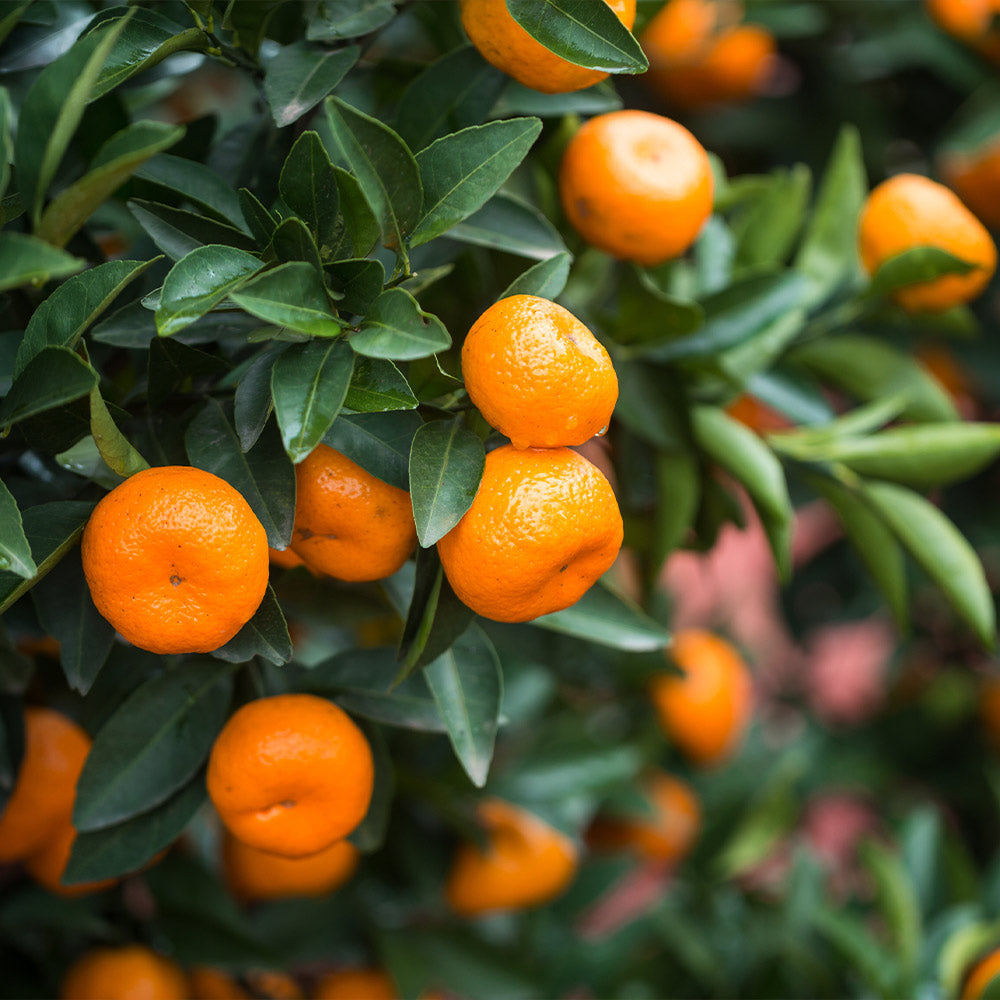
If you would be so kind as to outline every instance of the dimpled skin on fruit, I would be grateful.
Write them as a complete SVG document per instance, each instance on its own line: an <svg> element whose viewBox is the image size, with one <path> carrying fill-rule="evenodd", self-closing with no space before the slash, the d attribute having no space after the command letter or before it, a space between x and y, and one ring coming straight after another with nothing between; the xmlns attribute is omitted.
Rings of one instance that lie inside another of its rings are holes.
<svg viewBox="0 0 1000 1000"><path fill-rule="evenodd" d="M473 504L457 526L437 543L445 575L458 597L475 612L496 621L519 622L571 606L612 565L621 547L623 532L621 514L609 482L594 465L569 448L520 450L506 445L487 454L483 479Z"/></svg>
<svg viewBox="0 0 1000 1000"><path fill-rule="evenodd" d="M496 302L479 317L468 333L462 349L462 373L470 398L491 425L505 434L516 448L550 448L581 444L607 429L618 395L618 382L608 353L581 321L559 304L533 295L515 295Z"/></svg>

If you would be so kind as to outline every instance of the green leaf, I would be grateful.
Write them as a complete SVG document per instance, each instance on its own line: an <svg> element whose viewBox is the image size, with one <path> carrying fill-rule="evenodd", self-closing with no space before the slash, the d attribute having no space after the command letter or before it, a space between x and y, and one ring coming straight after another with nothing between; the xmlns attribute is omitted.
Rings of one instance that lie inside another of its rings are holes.
<svg viewBox="0 0 1000 1000"><path fill-rule="evenodd" d="M992 647L995 640L995 612L992 598L981 563L974 550L950 520L923 497L903 487L887 483L870 482L860 485L861 493L926 573L941 589L956 612L972 629L985 646Z"/></svg>
<svg viewBox="0 0 1000 1000"><path fill-rule="evenodd" d="M11 134L12 107L9 91L4 87L0 87L0 199L5 195L10 177L10 164L13 159L13 144Z"/></svg>
<svg viewBox="0 0 1000 1000"><path fill-rule="evenodd" d="M341 452L374 476L400 489L409 490L408 464L413 436L424 423L417 413L411 410L377 413L340 414L324 438L323 442Z"/></svg>
<svg viewBox="0 0 1000 1000"><path fill-rule="evenodd" d="M917 965L923 934L919 904L912 884L899 856L873 840L867 840L860 848L860 858L875 882L879 909L891 933L895 952L902 967L901 993L908 994L916 987Z"/></svg>
<svg viewBox="0 0 1000 1000"><path fill-rule="evenodd" d="M90 426L94 441L103 460L116 474L124 478L149 468L149 464L121 432L115 423L101 394L99 387L95 385L90 394Z"/></svg>
<svg viewBox="0 0 1000 1000"><path fill-rule="evenodd" d="M535 618L531 624L552 631L574 636L606 647L634 652L650 651L662 648L669 644L671 637L669 632L642 611L636 604L600 583L590 588L574 605L566 609Z"/></svg>
<svg viewBox="0 0 1000 1000"><path fill-rule="evenodd" d="M244 251L219 244L196 248L175 264L165 278L159 304L154 315L159 336L170 336L191 324L248 281L263 265L259 259Z"/></svg>
<svg viewBox="0 0 1000 1000"><path fill-rule="evenodd" d="M9 572L28 580L32 579L39 570L32 557L31 549L24 531L21 513L14 498L0 479L0 571Z"/></svg>
<svg viewBox="0 0 1000 1000"><path fill-rule="evenodd" d="M251 449L244 453L233 427L219 402L209 398L188 426L185 436L186 451L192 465L216 475L225 480L243 496L266 531L269 545L275 548L284 548L289 542L294 518L295 486L294 469L285 452L278 434L263 434Z"/></svg>
<svg viewBox="0 0 1000 1000"><path fill-rule="evenodd" d="M9 392L0 406L0 426L5 427L88 395L98 381L97 373L74 352L64 347L48 346L39 351L15 379Z"/></svg>
<svg viewBox="0 0 1000 1000"><path fill-rule="evenodd" d="M735 260L739 267L750 267L782 263L790 251L802 226L811 188L811 173L805 164L797 164L789 169L779 168L771 174L770 182L761 196L755 199L733 226L738 235Z"/></svg>
<svg viewBox="0 0 1000 1000"><path fill-rule="evenodd" d="M804 304L810 307L822 303L841 285L856 280L861 273L857 247L857 228L859 215L868 190L868 186L859 133L854 126L845 125L841 129L821 182L816 200L794 263L794 268L808 276L809 287Z"/></svg>
<svg viewBox="0 0 1000 1000"><path fill-rule="evenodd" d="M14 0L6 5L0 18L0 44L6 39L12 30L16 27L22 16L34 0Z"/></svg>
<svg viewBox="0 0 1000 1000"><path fill-rule="evenodd" d="M559 253L566 252L566 247L559 233L548 219L534 207L511 195L501 192L487 202L481 209L449 231L449 238L465 243L501 250L531 259L543 261Z"/></svg>
<svg viewBox="0 0 1000 1000"><path fill-rule="evenodd" d="M276 666L281 666L291 659L293 650L286 620L270 584L262 601L254 615L228 643L212 652L213 657L233 663L243 663L259 657Z"/></svg>
<svg viewBox="0 0 1000 1000"><path fill-rule="evenodd" d="M277 219L271 213L260 201L253 192L246 188L239 188L238 193L238 202L249 229L258 245L264 246L270 243L278 223ZM221 242L215 239L211 242Z"/></svg>
<svg viewBox="0 0 1000 1000"><path fill-rule="evenodd" d="M325 104L334 139L381 225L384 246L405 254L405 239L420 219L423 200L420 173L415 159L403 140L384 124L332 96Z"/></svg>
<svg viewBox="0 0 1000 1000"><path fill-rule="evenodd" d="M964 275L975 269L977 265L966 261L936 246L917 246L902 252L886 260L880 265L872 278L869 292L873 295L887 296L898 290L917 284L930 281L942 276L951 274Z"/></svg>
<svg viewBox="0 0 1000 1000"><path fill-rule="evenodd" d="M21 596L42 579L77 541L95 505L89 501L56 501L25 508L22 513L22 523L38 572L33 578L27 580L10 571L0 571L0 613L4 612Z"/></svg>
<svg viewBox="0 0 1000 1000"><path fill-rule="evenodd" d="M337 261L347 258L363 258L378 244L381 234L380 223L367 199L360 183L352 174L335 166L343 226L338 225L338 238L331 250L331 257Z"/></svg>
<svg viewBox="0 0 1000 1000"><path fill-rule="evenodd" d="M198 247L214 244L229 246L248 251L254 250L258 244L241 230L211 218L187 210L140 199L132 199L127 202L129 210L159 249L173 260L179 260Z"/></svg>
<svg viewBox="0 0 1000 1000"><path fill-rule="evenodd" d="M632 361L624 361L616 365L619 387L619 394L614 413L616 419L638 437L660 449L669 451L686 450L689 442L682 391L677 382L651 366Z"/></svg>
<svg viewBox="0 0 1000 1000"><path fill-rule="evenodd" d="M55 246L63 247L84 224L94 211L110 197L135 171L140 165L161 151L175 144L184 134L183 127L152 121L140 121L130 125L108 140L99 152L87 174L57 195L46 207L35 234Z"/></svg>
<svg viewBox="0 0 1000 1000"><path fill-rule="evenodd" d="M147 261L110 261L99 265L69 279L53 291L38 307L32 315L17 353L14 371L17 376L40 351L49 346L74 348L81 335L114 301L123 289L161 258L157 257Z"/></svg>
<svg viewBox="0 0 1000 1000"><path fill-rule="evenodd" d="M499 658L490 640L478 626L472 624L451 648L424 668L424 676L436 702L456 755L474 785L481 788L486 782L493 753L503 691L503 681Z"/></svg>
<svg viewBox="0 0 1000 1000"><path fill-rule="evenodd" d="M270 249L280 262L300 261L308 263L320 274L323 266L318 246L310 230L301 220L295 217L289 217L279 224L272 235Z"/></svg>
<svg viewBox="0 0 1000 1000"><path fill-rule="evenodd" d="M958 415L948 394L911 355L876 338L855 334L842 334L820 338L794 348L788 355L790 361L829 381L858 399L865 401L900 396L906 401L900 416L913 421L943 421L956 420Z"/></svg>
<svg viewBox="0 0 1000 1000"><path fill-rule="evenodd" d="M277 359L272 370L271 388L276 416L285 448L293 463L297 464L309 455L330 429L336 419L346 395L353 371L354 353L344 341L320 342L293 345Z"/></svg>
<svg viewBox="0 0 1000 1000"><path fill-rule="evenodd" d="M359 354L371 357L405 360L423 358L447 349L451 344L451 336L437 317L422 310L414 297L402 288L392 288L379 295L357 332L350 337L351 345Z"/></svg>
<svg viewBox="0 0 1000 1000"><path fill-rule="evenodd" d="M668 555L683 543L694 520L701 494L701 471L696 457L686 450L656 455L657 499L651 555L651 572L658 575Z"/></svg>
<svg viewBox="0 0 1000 1000"><path fill-rule="evenodd" d="M569 62L592 69L610 73L644 73L650 65L638 43L607 3L594 3L589 0L506 0L508 10L514 19L534 38L547 48Z"/></svg>
<svg viewBox="0 0 1000 1000"><path fill-rule="evenodd" d="M893 957L889 951L872 936L870 926L859 917L845 911L833 909L825 903L810 913L814 927L840 955L844 965L860 978L874 995L888 999L897 996Z"/></svg>
<svg viewBox="0 0 1000 1000"><path fill-rule="evenodd" d="M427 423L414 435L409 458L409 477L411 498L418 539L421 546L430 547L454 527L470 507L477 493L485 464L485 452L482 440L463 426L461 418L457 417L450 421L438 420Z"/></svg>
<svg viewBox="0 0 1000 1000"><path fill-rule="evenodd" d="M284 161L279 180L279 192L286 205L310 228L316 239L321 258L327 256L333 249L339 206L339 196L334 168L316 131L306 131L298 138Z"/></svg>
<svg viewBox="0 0 1000 1000"><path fill-rule="evenodd" d="M702 327L705 322L705 311L695 302L677 297L664 291L658 284L655 272L632 265L622 268L617 291L617 307L613 319L613 336L618 343L627 346L616 355L625 358L639 357L655 353L658 347L665 345L669 351L672 343Z"/></svg>
<svg viewBox="0 0 1000 1000"><path fill-rule="evenodd" d="M395 117L396 131L412 150L420 151L438 137L484 122L507 83L506 75L485 61L473 46L465 45L439 58L414 78L403 92Z"/></svg>
<svg viewBox="0 0 1000 1000"><path fill-rule="evenodd" d="M417 400L405 378L393 362L385 359L358 357L355 361L354 369L344 404L347 409L363 412L381 412L416 408Z"/></svg>
<svg viewBox="0 0 1000 1000"><path fill-rule="evenodd" d="M791 570L790 531L792 508L781 464L769 447L752 431L716 407L698 405L691 409L692 430L698 445L707 456L745 486L761 517L779 572L786 579Z"/></svg>
<svg viewBox="0 0 1000 1000"><path fill-rule="evenodd" d="M278 355L272 350L268 350L256 358L249 367L244 370L237 383L234 395L234 420L241 447L244 451L248 451L258 439L264 428L273 408L270 385L273 366Z"/></svg>
<svg viewBox="0 0 1000 1000"><path fill-rule="evenodd" d="M292 124L318 104L332 91L356 62L361 50L357 45L333 51L310 45L301 40L282 47L265 65L264 90L275 124L280 128Z"/></svg>
<svg viewBox="0 0 1000 1000"><path fill-rule="evenodd" d="M228 714L233 687L231 666L201 658L184 663L144 682L129 695L97 733L77 785L72 823L81 832L97 830L128 820L159 805L190 781L202 766Z"/></svg>
<svg viewBox="0 0 1000 1000"><path fill-rule="evenodd" d="M338 309L361 316L365 315L371 308L376 298L382 293L385 282L385 271L381 261L369 259L346 259L326 265L325 270L331 279L334 287L342 297L338 302Z"/></svg>
<svg viewBox="0 0 1000 1000"><path fill-rule="evenodd" d="M523 159L541 132L542 122L534 117L492 122L468 128L436 140L416 156L424 193L424 215L410 236L410 246L416 247L437 237L481 208L497 191Z"/></svg>
<svg viewBox="0 0 1000 1000"><path fill-rule="evenodd" d="M310 40L331 41L369 34L388 23L397 14L392 0L321 0L316 5L309 19L306 36Z"/></svg>
<svg viewBox="0 0 1000 1000"><path fill-rule="evenodd" d="M319 273L311 263L292 261L261 273L230 294L231 300L249 313L269 323L316 337L335 337L341 333L346 324L334 314L324 285Z"/></svg>
<svg viewBox="0 0 1000 1000"><path fill-rule="evenodd" d="M75 257L32 236L14 232L0 232L0 292L32 284L39 286L51 279L71 275L83 270L86 266L86 260Z"/></svg>
<svg viewBox="0 0 1000 1000"><path fill-rule="evenodd" d="M80 833L76 838L62 880L65 885L114 878L141 869L160 852L166 849L178 838L207 797L203 777L198 775L158 806L129 820L98 830Z"/></svg>
<svg viewBox="0 0 1000 1000"><path fill-rule="evenodd" d="M82 117L101 69L129 18L123 18L80 39L66 53L47 65L37 77L25 96L19 114L19 124L15 148L15 164L20 194L35 228L39 224L44 199L64 154Z"/></svg>
<svg viewBox="0 0 1000 1000"><path fill-rule="evenodd" d="M245 224L238 194L218 173L200 162L171 154L163 153L143 165L136 173L136 177L165 188L206 210L221 221L235 226L248 235L251 233Z"/></svg>
<svg viewBox="0 0 1000 1000"><path fill-rule="evenodd" d="M84 695L88 693L111 650L116 631L99 613L93 603L83 570L79 549L73 549L32 591L32 598L40 623L46 632L61 642L60 662L70 688Z"/></svg>
<svg viewBox="0 0 1000 1000"><path fill-rule="evenodd" d="M498 297L497 301L513 295L526 294L554 300L560 295L566 286L573 257L567 252L560 252L548 259L531 266L512 281Z"/></svg>
<svg viewBox="0 0 1000 1000"><path fill-rule="evenodd" d="M213 381L221 374L228 372L230 368L226 361L217 355L210 354L177 340L154 337L148 348L147 379L147 398L152 407L159 408L178 390L191 390L196 380L209 379Z"/></svg>

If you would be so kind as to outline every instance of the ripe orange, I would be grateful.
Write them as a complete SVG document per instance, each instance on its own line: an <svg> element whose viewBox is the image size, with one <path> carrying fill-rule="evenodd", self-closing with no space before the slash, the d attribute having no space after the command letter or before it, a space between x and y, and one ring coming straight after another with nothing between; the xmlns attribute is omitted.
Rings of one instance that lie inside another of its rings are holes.
<svg viewBox="0 0 1000 1000"><path fill-rule="evenodd" d="M995 750L1000 751L1000 678L990 676L983 681L980 691L979 700L979 712L986 737Z"/></svg>
<svg viewBox="0 0 1000 1000"><path fill-rule="evenodd" d="M596 467L570 448L518 450L509 444L487 454L483 479L471 507L456 526L437 543L444 572L458 597L476 613L496 621L521 622L571 606L613 564L623 541L623 523L611 485Z"/></svg>
<svg viewBox="0 0 1000 1000"><path fill-rule="evenodd" d="M469 39L487 61L524 85L544 93L561 93L578 90L595 84L608 77L608 72L589 69L569 62L546 48L519 25L508 11L505 0L460 0L461 19ZM636 0L605 0L626 28L632 29L636 14Z"/></svg>
<svg viewBox="0 0 1000 1000"><path fill-rule="evenodd" d="M25 712L25 751L12 794L0 816L0 862L22 860L42 848L58 829L69 825L75 800L76 784L91 746L91 738L77 723L50 708L28 707Z"/></svg>
<svg viewBox="0 0 1000 1000"><path fill-rule="evenodd" d="M969 45L991 60L1000 61L1000 26L996 23L1000 15L1000 0L926 0L927 9L931 16L943 30Z"/></svg>
<svg viewBox="0 0 1000 1000"><path fill-rule="evenodd" d="M246 703L231 716L216 739L209 758L207 777L208 793L223 822L232 834L251 847L297 859L323 850L353 831L365 816L373 790L374 768L370 747L363 733L344 711L327 699L305 694L284 694Z"/></svg>
<svg viewBox="0 0 1000 1000"><path fill-rule="evenodd" d="M946 182L981 221L992 229L1000 229L1000 137L994 137L992 141L978 149L967 151L951 151L944 154L940 159L941 174Z"/></svg>
<svg viewBox="0 0 1000 1000"><path fill-rule="evenodd" d="M141 945L134 944L121 947L102 947L89 951L71 965L63 979L60 996L64 1000L186 1000L189 996L188 983L182 970L172 961Z"/></svg>
<svg viewBox="0 0 1000 1000"><path fill-rule="evenodd" d="M304 995L297 981L290 975L284 972L269 970L251 970L246 973L244 977L251 989L253 996L270 1000L302 1000Z"/></svg>
<svg viewBox="0 0 1000 1000"><path fill-rule="evenodd" d="M717 764L730 755L741 740L749 720L752 706L752 691L749 671L736 650L724 640L705 631L690 629L676 632L669 655L685 675L657 674L651 681L650 694L661 725L669 737L695 762L704 765Z"/></svg>
<svg viewBox="0 0 1000 1000"><path fill-rule="evenodd" d="M83 567L95 606L123 637L138 647L159 654L213 651L228 642L255 613L266 591L268 576L267 538L263 527L241 494L221 478L193 467L171 466L148 469L130 477L100 500L89 521L82 539Z"/></svg>
<svg viewBox="0 0 1000 1000"><path fill-rule="evenodd" d="M305 564L301 557L294 552L291 548L282 549L268 548L268 554L270 563L280 568L287 569L294 568Z"/></svg>
<svg viewBox="0 0 1000 1000"><path fill-rule="evenodd" d="M642 785L652 811L650 816L620 817L601 817L592 824L587 837L589 845L599 850L630 849L642 858L675 863L689 852L697 836L701 822L701 812L698 800L689 786L671 775L660 772L651 775Z"/></svg>
<svg viewBox="0 0 1000 1000"><path fill-rule="evenodd" d="M960 996L961 1000L979 1000L994 977L1000 974L1000 947L979 960L972 968L964 982Z"/></svg>
<svg viewBox="0 0 1000 1000"><path fill-rule="evenodd" d="M950 189L925 177L912 174L899 174L879 184L869 195L862 210L859 223L859 247L863 265L872 274L888 259L913 247L932 246L948 252L976 266L965 275L949 274L927 282L921 282L896 291L894 298L907 311L940 311L971 300L981 293L989 281L996 267L997 250L988 232Z"/></svg>
<svg viewBox="0 0 1000 1000"><path fill-rule="evenodd" d="M761 25L738 24L743 15L742 5L731 0L669 0L649 22L641 37L641 43L651 65L643 78L653 90L680 108L693 110L716 104L747 100L761 91L774 69L776 48L774 36Z"/></svg>
<svg viewBox="0 0 1000 1000"><path fill-rule="evenodd" d="M385 578L400 569L415 546L416 532L409 494L373 476L339 452L321 443L296 468L297 493L295 519L291 547L310 568L345 581L369 581Z"/></svg>
<svg viewBox="0 0 1000 1000"><path fill-rule="evenodd" d="M559 895L572 880L577 870L578 852L572 840L532 813L499 799L487 799L480 804L476 814L487 835L487 846L483 849L468 843L461 845L452 864L445 890L448 903L458 914L472 916L497 910L518 909L545 903Z"/></svg>
<svg viewBox="0 0 1000 1000"><path fill-rule="evenodd" d="M314 1000L398 1000L399 995L394 983L387 973L379 969L351 968L329 973L320 978L313 993Z"/></svg>
<svg viewBox="0 0 1000 1000"><path fill-rule="evenodd" d="M618 382L609 354L583 323L559 304L530 294L506 297L488 308L473 324L462 347L462 372L469 397L488 422L508 437L516 448L549 448L581 444L607 429L618 394Z"/></svg>
<svg viewBox="0 0 1000 1000"><path fill-rule="evenodd" d="M190 986L190 992L192 1000L250 1000L250 996L234 978L221 970L207 966L196 966L188 970L188 978Z"/></svg>
<svg viewBox="0 0 1000 1000"><path fill-rule="evenodd" d="M54 829L41 847L24 861L25 869L32 878L51 893L67 898L82 896L109 888L118 882L117 878L63 885L62 880L78 832L67 819Z"/></svg>
<svg viewBox="0 0 1000 1000"><path fill-rule="evenodd" d="M587 242L613 256L652 266L683 254L694 241L712 209L713 179L709 158L704 148L686 128L671 119L641 110L621 110L592 118L577 131L565 149L559 176L560 198L568 220Z"/></svg>
<svg viewBox="0 0 1000 1000"><path fill-rule="evenodd" d="M339 840L315 854L293 858L274 854L245 844L227 831L222 844L222 862L226 881L233 893L243 899L250 901L306 896L322 896L333 892L351 877L358 865L360 854L357 848L347 840Z"/></svg>
<svg viewBox="0 0 1000 1000"><path fill-rule="evenodd" d="M737 420L758 434L765 434L773 431L784 430L793 426L791 421L778 411L748 394L743 394L738 397L725 408L728 415Z"/></svg>

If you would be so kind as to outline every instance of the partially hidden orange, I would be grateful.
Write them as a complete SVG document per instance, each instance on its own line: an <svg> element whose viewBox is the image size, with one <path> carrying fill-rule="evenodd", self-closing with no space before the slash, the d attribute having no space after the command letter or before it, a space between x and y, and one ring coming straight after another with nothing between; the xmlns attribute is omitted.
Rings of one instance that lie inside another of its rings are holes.
<svg viewBox="0 0 1000 1000"><path fill-rule="evenodd" d="M942 177L968 207L985 225L994 230L1000 229L1000 136L994 136L989 142L975 149L963 150L952 149L942 154L939 159Z"/></svg>
<svg viewBox="0 0 1000 1000"><path fill-rule="evenodd" d="M997 948L982 958L973 966L963 984L960 996L961 1000L978 1000L985 992L987 987L994 978L1000 974L1000 948Z"/></svg>
<svg viewBox="0 0 1000 1000"><path fill-rule="evenodd" d="M398 1000L399 994L391 977L384 970L373 968L347 968L326 974L320 978L312 994L313 1000Z"/></svg>
<svg viewBox="0 0 1000 1000"><path fill-rule="evenodd" d="M181 968L171 960L142 945L134 944L129 946L96 948L84 954L71 965L63 978L60 995L62 1000L186 1000L190 997L189 985Z"/></svg>

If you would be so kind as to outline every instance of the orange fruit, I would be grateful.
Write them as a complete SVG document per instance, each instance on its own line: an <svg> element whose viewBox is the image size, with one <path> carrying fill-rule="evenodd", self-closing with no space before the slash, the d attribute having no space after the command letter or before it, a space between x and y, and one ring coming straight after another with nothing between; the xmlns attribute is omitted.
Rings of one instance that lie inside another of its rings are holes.
<svg viewBox="0 0 1000 1000"><path fill-rule="evenodd" d="M249 901L305 896L321 896L331 893L351 877L358 865L360 854L357 848L347 840L339 840L315 854L293 858L277 855L245 844L227 832L222 844L222 861L226 882L235 895Z"/></svg>
<svg viewBox="0 0 1000 1000"><path fill-rule="evenodd" d="M559 895L576 875L578 852L572 840L532 813L505 801L493 798L480 803L476 814L486 833L487 845L483 848L467 843L460 846L448 875L445 892L448 903L459 915L472 916L499 910L519 909L545 903Z"/></svg>
<svg viewBox="0 0 1000 1000"><path fill-rule="evenodd" d="M654 676L651 682L650 695L661 725L669 737L695 762L704 765L717 764L730 755L742 738L749 720L752 706L752 691L749 671L737 652L728 642L706 631L689 629L678 631L674 636L670 657L683 672L683 676L665 673Z"/></svg>
<svg viewBox="0 0 1000 1000"><path fill-rule="evenodd" d="M50 835L41 847L24 861L25 869L32 878L50 892L68 898L82 896L109 888L119 881L115 878L64 885L61 881L69 860L77 834L76 830L67 819Z"/></svg>
<svg viewBox="0 0 1000 1000"><path fill-rule="evenodd" d="M630 849L642 858L676 863L689 852L697 836L701 821L701 812L698 800L688 785L669 774L658 772L648 777L642 786L651 810L651 815L628 817L599 817L588 831L588 844L599 850Z"/></svg>
<svg viewBox="0 0 1000 1000"><path fill-rule="evenodd" d="M949 151L940 157L940 167L943 178L975 215L986 225L992 229L1000 229L1000 137L995 137L990 143L971 151Z"/></svg>
<svg viewBox="0 0 1000 1000"><path fill-rule="evenodd" d="M268 552L269 560L271 564L284 569L291 569L305 564L301 557L294 552L291 548L286 548L281 550L269 547Z"/></svg>
<svg viewBox="0 0 1000 1000"><path fill-rule="evenodd" d="M141 945L134 944L120 947L102 947L89 951L72 964L63 978L60 995L63 1000L186 1000L189 996L188 984L182 969L172 961Z"/></svg>
<svg viewBox="0 0 1000 1000"><path fill-rule="evenodd" d="M344 711L327 699L305 694L284 694L247 702L230 717L215 741L208 761L207 782L209 796L227 829L246 845L297 859L323 850L353 831L366 814L373 790L374 768L371 750L363 733Z"/></svg>
<svg viewBox="0 0 1000 1000"><path fill-rule="evenodd" d="M473 324L462 347L462 372L469 397L490 424L509 438L516 448L550 448L581 444L607 429L618 394L618 381L609 355L586 326L564 307L534 295L514 295L494 303Z"/></svg>
<svg viewBox="0 0 1000 1000"><path fill-rule="evenodd" d="M996 949L978 961L972 968L964 982L960 996L962 1000L979 1000L994 977L1000 974L1000 949Z"/></svg>
<svg viewBox="0 0 1000 1000"><path fill-rule="evenodd" d="M52 636L22 636L17 639L15 644L18 651L30 657L44 656L58 661L61 656L61 643Z"/></svg>
<svg viewBox="0 0 1000 1000"><path fill-rule="evenodd" d="M399 995L394 983L387 973L379 969L359 968L351 968L329 973L320 978L312 995L315 1000L398 1000Z"/></svg>
<svg viewBox="0 0 1000 1000"><path fill-rule="evenodd" d="M728 415L737 420L758 434L765 434L773 431L786 430L794 425L781 413L749 394L742 394L734 400L725 408Z"/></svg>
<svg viewBox="0 0 1000 1000"><path fill-rule="evenodd" d="M302 1000L303 993L299 985L293 977L286 973L272 970L251 970L245 974L245 978L252 991L254 997L268 998L266 1000Z"/></svg>
<svg viewBox="0 0 1000 1000"><path fill-rule="evenodd" d="M57 829L69 825L75 801L76 785L91 746L91 738L78 724L53 709L29 706L24 712L25 744L24 753L13 791L0 817L0 862L22 860L41 848Z"/></svg>
<svg viewBox="0 0 1000 1000"><path fill-rule="evenodd" d="M926 0L927 10L936 23L945 31L976 49L989 59L1000 61L1000 0Z"/></svg>
<svg viewBox="0 0 1000 1000"><path fill-rule="evenodd" d="M569 222L588 243L620 259L632 260L651 267L684 253L694 241L712 209L713 179L709 158L704 148L686 128L671 119L642 110L621 110L591 118L572 137L565 150L558 179L561 202Z"/></svg>
<svg viewBox="0 0 1000 1000"><path fill-rule="evenodd" d="M487 61L524 85L544 93L563 93L588 87L608 77L608 72L590 69L574 64L555 54L531 36L511 15L504 0L460 0L461 19L469 39ZM636 0L605 0L626 28L631 29L636 16Z"/></svg>
<svg viewBox="0 0 1000 1000"><path fill-rule="evenodd" d="M989 741L996 750L1000 751L1000 678L990 676L983 680L979 698L979 712L986 735Z"/></svg>
<svg viewBox="0 0 1000 1000"><path fill-rule="evenodd" d="M382 579L396 572L406 561L416 544L416 533L409 493L376 478L333 448L321 443L296 468L297 498L291 547L310 568L341 580L357 582Z"/></svg>
<svg viewBox="0 0 1000 1000"><path fill-rule="evenodd" d="M483 477L473 503L458 524L438 542L438 550L446 577L460 600L478 614L496 621L521 622L571 606L613 564L623 541L623 523L611 485L597 467L569 448L519 450L508 444L487 454Z"/></svg>
<svg viewBox="0 0 1000 1000"><path fill-rule="evenodd" d="M775 65L776 44L772 33L760 25L738 24L743 15L742 5L728 0L669 0L648 23L640 40L651 66L643 78L653 90L678 107L693 110L716 104L743 101L761 92Z"/></svg>
<svg viewBox="0 0 1000 1000"><path fill-rule="evenodd" d="M874 273L886 260L914 247L934 246L976 266L965 275L951 274L905 287L894 294L895 300L907 311L940 311L969 301L981 293L988 283L996 267L997 251L989 232L949 188L922 176L913 174L898 174L878 185L867 197L859 221L859 248L863 264L869 273Z"/></svg>
<svg viewBox="0 0 1000 1000"><path fill-rule="evenodd" d="M234 978L221 970L207 966L196 966L188 970L188 978L190 986L190 992L192 1000L250 1000L250 996Z"/></svg>
<svg viewBox="0 0 1000 1000"><path fill-rule="evenodd" d="M267 533L241 494L221 478L190 466L171 466L148 469L130 477L101 499L87 523L82 542L83 566L92 597L99 611L123 637L138 647L158 654L210 652L227 643L257 611L268 583Z"/></svg>

